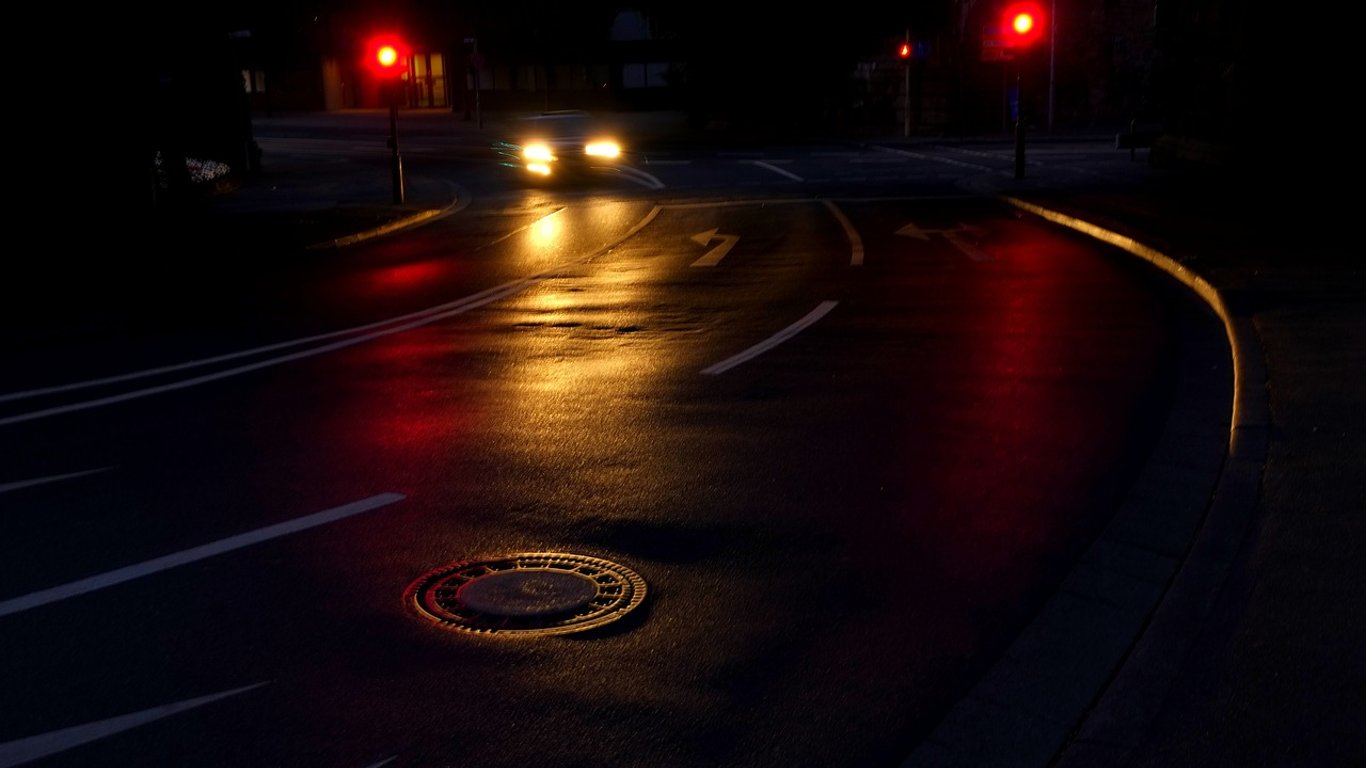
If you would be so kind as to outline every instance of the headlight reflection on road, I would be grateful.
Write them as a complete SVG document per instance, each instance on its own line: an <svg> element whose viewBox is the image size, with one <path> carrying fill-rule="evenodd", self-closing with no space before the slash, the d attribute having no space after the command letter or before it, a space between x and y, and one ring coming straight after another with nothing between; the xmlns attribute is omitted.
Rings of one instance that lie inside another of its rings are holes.
<svg viewBox="0 0 1366 768"><path fill-rule="evenodd" d="M560 217L556 214L552 214L533 223L529 231L530 241L533 246L542 249L553 247L558 245L563 233L563 228L560 222Z"/></svg>

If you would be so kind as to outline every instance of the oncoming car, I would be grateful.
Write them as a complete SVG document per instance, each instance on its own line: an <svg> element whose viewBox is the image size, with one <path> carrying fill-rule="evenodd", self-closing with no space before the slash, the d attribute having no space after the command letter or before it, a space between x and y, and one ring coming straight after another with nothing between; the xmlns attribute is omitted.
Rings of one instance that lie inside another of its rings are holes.
<svg viewBox="0 0 1366 768"><path fill-rule="evenodd" d="M532 178L557 178L616 167L623 154L623 149L614 131L594 120L589 113L578 110L562 110L547 112L518 120L512 137L495 142L494 149L503 164L515 168Z"/></svg>

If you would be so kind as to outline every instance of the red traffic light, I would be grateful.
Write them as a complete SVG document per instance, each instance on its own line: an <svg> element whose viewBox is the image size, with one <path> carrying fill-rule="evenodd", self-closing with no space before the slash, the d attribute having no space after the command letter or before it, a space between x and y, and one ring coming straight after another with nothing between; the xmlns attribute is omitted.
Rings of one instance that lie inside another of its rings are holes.
<svg viewBox="0 0 1366 768"><path fill-rule="evenodd" d="M410 52L406 44L395 35L380 35L368 40L365 49L365 57L367 66L373 73L382 78L398 78L407 71Z"/></svg>
<svg viewBox="0 0 1366 768"><path fill-rule="evenodd" d="M1028 0L1010 3L1004 10L1001 21L1007 46L1015 48L1023 48L1031 46L1041 38L1046 24L1046 17L1039 3Z"/></svg>
<svg viewBox="0 0 1366 768"><path fill-rule="evenodd" d="M909 42L903 42L898 49L898 56L902 59L908 59L912 57L912 48Z"/></svg>

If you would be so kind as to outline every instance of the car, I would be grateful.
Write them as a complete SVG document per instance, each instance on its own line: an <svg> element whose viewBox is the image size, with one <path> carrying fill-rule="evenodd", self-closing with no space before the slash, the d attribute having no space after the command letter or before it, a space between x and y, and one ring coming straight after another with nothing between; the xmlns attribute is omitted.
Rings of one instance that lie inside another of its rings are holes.
<svg viewBox="0 0 1366 768"><path fill-rule="evenodd" d="M516 120L510 136L495 142L494 150L503 164L533 179L562 179L615 168L621 162L624 151L616 132L605 122L582 110L554 110Z"/></svg>

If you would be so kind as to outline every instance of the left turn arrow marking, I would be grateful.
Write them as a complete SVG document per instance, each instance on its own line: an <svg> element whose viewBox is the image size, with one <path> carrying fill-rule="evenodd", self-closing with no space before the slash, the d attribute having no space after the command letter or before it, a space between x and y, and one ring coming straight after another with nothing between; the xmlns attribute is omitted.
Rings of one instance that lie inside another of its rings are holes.
<svg viewBox="0 0 1366 768"><path fill-rule="evenodd" d="M693 235L690 239L702 246L707 246L712 240L720 239L721 243L709 251L690 265L694 267L705 266L715 266L731 249L739 241L739 236L717 234L718 230L714 228L708 231Z"/></svg>

